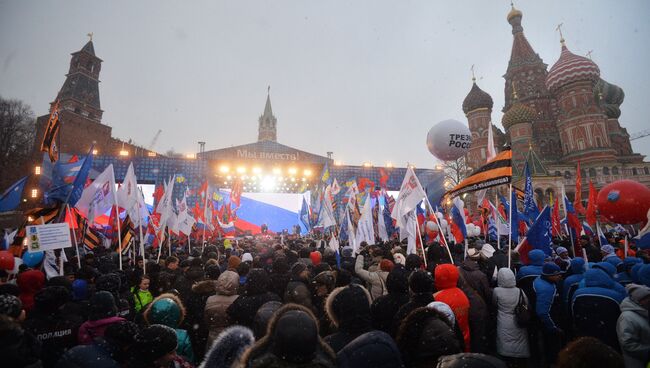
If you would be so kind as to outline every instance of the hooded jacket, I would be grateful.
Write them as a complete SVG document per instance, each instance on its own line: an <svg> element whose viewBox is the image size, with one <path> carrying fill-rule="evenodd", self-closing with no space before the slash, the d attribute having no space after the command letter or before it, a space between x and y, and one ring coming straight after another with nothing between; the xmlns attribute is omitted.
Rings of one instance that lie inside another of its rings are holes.
<svg viewBox="0 0 650 368"><path fill-rule="evenodd" d="M371 306L372 327L390 334L392 330L392 326L394 318L401 307L409 302L408 285L408 273L403 267L398 267L389 273L386 280L386 287L389 293L374 300Z"/></svg>
<svg viewBox="0 0 650 368"><path fill-rule="evenodd" d="M329 335L324 339L335 352L337 352L354 339L371 329L370 302L370 296L367 290L359 285L352 284L345 287L340 287L336 289L328 296L325 307L328 316L333 325L337 328L337 332Z"/></svg>
<svg viewBox="0 0 650 368"><path fill-rule="evenodd" d="M251 330L242 326L233 326L224 330L210 346L206 354L205 359L199 368L231 368L245 350L254 344L255 339Z"/></svg>
<svg viewBox="0 0 650 368"><path fill-rule="evenodd" d="M378 268L374 271L364 270L364 255L358 255L355 264L355 272L361 279L365 281L371 296L372 300L374 300L379 297L383 295L387 294L386 281L389 272L382 271Z"/></svg>
<svg viewBox="0 0 650 368"><path fill-rule="evenodd" d="M41 271L35 270L29 270L19 274L16 283L20 289L20 293L19 297L22 303L24 310L29 313L34 307L34 295L43 288L45 284L45 275Z"/></svg>
<svg viewBox="0 0 650 368"><path fill-rule="evenodd" d="M404 366L401 359L401 354L394 340L387 334L381 331L371 331L361 335L352 341L337 353L337 359L338 367L343 368L399 368Z"/></svg>
<svg viewBox="0 0 650 368"><path fill-rule="evenodd" d="M266 272L262 269L251 269L248 275L247 281L244 287L244 294L235 300L227 309L227 313L230 319L233 323L245 326L249 328L253 328L254 317L258 309L267 302L272 301L281 301L280 297L268 291L269 280Z"/></svg>
<svg viewBox="0 0 650 368"><path fill-rule="evenodd" d="M167 293L159 296L150 304L144 313L145 320L149 325L158 324L166 326L175 330L177 338L177 353L190 362L194 362L194 355L190 339L188 335L187 331L179 328L185 317L186 311L181 301L176 295Z"/></svg>
<svg viewBox="0 0 650 368"><path fill-rule="evenodd" d="M517 280L527 276L538 276L542 274L542 268L546 255L543 251L538 249L535 249L529 252L528 256L530 263L520 268L519 272L517 274Z"/></svg>
<svg viewBox="0 0 650 368"><path fill-rule="evenodd" d="M485 303L490 304L492 297L492 291L487 276L480 268L478 263L468 257L459 267L459 270L468 286L475 290Z"/></svg>
<svg viewBox="0 0 650 368"><path fill-rule="evenodd" d="M422 307L414 310L405 318L400 327L396 340L396 342L402 354L402 358L406 366L411 367L433 367L439 357L452 354L459 353L462 351L462 345L457 334L455 333L453 325L442 311L426 307Z"/></svg>
<svg viewBox="0 0 650 368"><path fill-rule="evenodd" d="M497 352L501 355L506 357L521 358L526 358L530 355L527 330L518 326L515 319L514 311L519 301L521 295L528 304L528 300L524 292L516 286L515 277L511 269L503 268L498 271L497 279L498 287L494 288L492 304L497 308L497 321L496 342Z"/></svg>
<svg viewBox="0 0 650 368"><path fill-rule="evenodd" d="M447 304L453 311L459 326L462 331L466 350L469 351L470 347L470 343L469 314L470 304L468 299L461 289L457 287L459 275L458 269L454 265L448 264L444 264L436 267L434 276L435 282L435 286L438 291L433 294L435 300Z"/></svg>
<svg viewBox="0 0 650 368"><path fill-rule="evenodd" d="M569 292L571 288L578 284L582 281L584 277L585 267L585 262L583 258L573 258L569 267L570 275L563 281L562 294L562 302L566 305L570 304L569 296Z"/></svg>
<svg viewBox="0 0 650 368"><path fill-rule="evenodd" d="M621 314L618 319L616 328L618 339L623 355L626 368L641 368L646 366L650 356L650 322L648 316L648 310L639 305L632 297L626 297L621 304ZM633 290L640 286L633 284L627 286L628 290Z"/></svg>
<svg viewBox="0 0 650 368"><path fill-rule="evenodd" d="M207 346L210 346L211 344L223 330L231 324L228 316L226 312L227 308L238 298L237 291L239 284L239 277L237 273L226 269L218 278L216 284L216 295L211 296L207 299L204 312L204 320L209 330Z"/></svg>
<svg viewBox="0 0 650 368"><path fill-rule="evenodd" d="M544 327L547 331L556 331L559 327L557 317L560 311L557 300L558 294L556 285L540 276L535 279L533 284L533 288L536 297L535 304L535 312Z"/></svg>
<svg viewBox="0 0 650 368"><path fill-rule="evenodd" d="M331 368L336 367L336 355L332 350L319 336L317 320L310 310L295 304L288 304L278 310L270 322L267 335L258 341L251 347L245 351L240 360L239 367L254 368L270 367Z"/></svg>
<svg viewBox="0 0 650 368"><path fill-rule="evenodd" d="M607 274L601 270L593 268L585 272L584 280L585 286L580 288L575 292L572 301L572 305L578 295L597 295L614 299L618 304L627 296L615 288L616 282Z"/></svg>

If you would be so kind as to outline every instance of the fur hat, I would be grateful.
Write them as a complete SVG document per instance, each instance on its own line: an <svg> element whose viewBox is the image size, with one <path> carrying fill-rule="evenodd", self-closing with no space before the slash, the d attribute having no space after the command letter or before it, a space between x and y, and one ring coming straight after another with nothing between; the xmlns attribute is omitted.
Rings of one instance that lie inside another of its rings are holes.
<svg viewBox="0 0 650 368"><path fill-rule="evenodd" d="M21 315L22 309L22 304L19 298L13 295L7 294L2 294L0 297L0 313L16 319Z"/></svg>
<svg viewBox="0 0 650 368"><path fill-rule="evenodd" d="M255 341L252 331L245 327L236 325L228 328L221 332L207 352L204 359L199 368L231 368L233 365L246 349L253 345Z"/></svg>
<svg viewBox="0 0 650 368"><path fill-rule="evenodd" d="M131 355L136 357L149 363L149 364L165 355L174 351L177 347L177 338L175 330L167 326L155 324L144 329L136 336L135 341L131 348L132 352Z"/></svg>

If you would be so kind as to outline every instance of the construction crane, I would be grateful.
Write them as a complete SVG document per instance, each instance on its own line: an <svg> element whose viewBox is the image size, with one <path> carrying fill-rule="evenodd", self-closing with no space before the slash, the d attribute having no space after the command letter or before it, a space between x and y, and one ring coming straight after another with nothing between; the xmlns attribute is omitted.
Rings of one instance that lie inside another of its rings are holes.
<svg viewBox="0 0 650 368"><path fill-rule="evenodd" d="M635 134L630 135L630 141L631 141L642 138L648 136L650 136L650 129L647 129L642 131L634 133Z"/></svg>
<svg viewBox="0 0 650 368"><path fill-rule="evenodd" d="M159 137L162 132L163 131L159 129L151 141L147 148L147 150L152 151Z"/></svg>

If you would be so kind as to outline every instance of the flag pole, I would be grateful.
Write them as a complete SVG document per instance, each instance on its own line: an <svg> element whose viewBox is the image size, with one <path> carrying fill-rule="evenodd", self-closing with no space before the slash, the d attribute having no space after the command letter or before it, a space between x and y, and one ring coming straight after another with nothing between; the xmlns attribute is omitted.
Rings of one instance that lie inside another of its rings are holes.
<svg viewBox="0 0 650 368"><path fill-rule="evenodd" d="M170 233L169 226L166 227L167 231L167 237L168 253L170 257L172 255L171 242L171 237Z"/></svg>
<svg viewBox="0 0 650 368"><path fill-rule="evenodd" d="M628 240L628 236L626 233L624 240L624 258L627 258L628 256L628 251L629 247Z"/></svg>
<svg viewBox="0 0 650 368"><path fill-rule="evenodd" d="M442 228L440 225L439 218L438 220L437 215L434 210L434 216L433 216L437 225L438 225L439 233L441 236L444 242L445 247L447 250L451 263L454 264L454 260L450 250L449 245L445 236ZM430 209L433 211L433 207L430 202L428 197L424 196Z"/></svg>
<svg viewBox="0 0 650 368"><path fill-rule="evenodd" d="M417 221L417 217L416 215L415 223L417 232L420 240L420 244L422 252L425 268L428 268L425 251L424 248L424 244L420 228L420 226ZM417 241L416 243L416 254L417 252Z"/></svg>
<svg viewBox="0 0 650 368"><path fill-rule="evenodd" d="M209 184L207 184L207 178L206 180L206 189L204 195L205 196L204 203L204 213L203 218L204 216L204 222L202 238L202 250L203 250L205 246L205 242L206 228L208 225L208 220L205 215L207 210Z"/></svg>
<svg viewBox="0 0 650 368"><path fill-rule="evenodd" d="M511 227L509 232L508 251L508 268L511 268L511 262L512 254L511 256L512 249L511 245L512 241L512 233L513 229ZM512 216L513 206L516 206L516 200L515 203L511 203L510 202L509 211L509 215L508 220L510 224L510 227L516 225L512 223ZM512 182L510 182L509 187L509 197L511 202L512 202Z"/></svg>
<svg viewBox="0 0 650 368"><path fill-rule="evenodd" d="M72 230L74 243L75 244L75 248L77 259L78 268L81 269L80 255L79 252L76 234L74 227ZM71 221L74 221L72 215L69 204L66 204L66 208L69 216L70 216Z"/></svg>
<svg viewBox="0 0 650 368"><path fill-rule="evenodd" d="M146 263L145 252L143 235L142 226L142 220L141 216L137 216L139 217L139 225L140 245L140 249L141 255L143 259L143 274L147 275L146 274Z"/></svg>

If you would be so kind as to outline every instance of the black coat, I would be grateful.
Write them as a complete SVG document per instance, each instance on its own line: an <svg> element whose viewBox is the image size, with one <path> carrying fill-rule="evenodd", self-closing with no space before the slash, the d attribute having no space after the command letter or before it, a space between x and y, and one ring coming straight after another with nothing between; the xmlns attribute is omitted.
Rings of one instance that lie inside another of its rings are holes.
<svg viewBox="0 0 650 368"><path fill-rule="evenodd" d="M434 301L433 297L433 293L429 292L424 293L417 293L412 295L409 301L401 307L395 315L391 331L391 336L396 337L398 331L401 324L408 314L414 310L421 307L426 307L430 303Z"/></svg>
<svg viewBox="0 0 650 368"><path fill-rule="evenodd" d="M267 291L266 293L254 295L243 295L237 298L228 308L226 312L233 324L241 325L252 329L254 324L254 318L257 311L262 305L270 301L276 301L281 302L280 297L275 294Z"/></svg>
<svg viewBox="0 0 650 368"><path fill-rule="evenodd" d="M90 345L79 345L74 347L63 354L63 355L56 365L57 368L119 368L120 364L114 359L114 348L103 339L97 339Z"/></svg>
<svg viewBox="0 0 650 368"><path fill-rule="evenodd" d="M392 330L393 320L400 308L409 302L409 295L406 293L389 293L374 300L371 306L372 325L374 329L380 330L390 334Z"/></svg>
<svg viewBox="0 0 650 368"><path fill-rule="evenodd" d="M66 350L70 349L77 344L77 336L78 330L82 322L77 316L64 314L58 311L50 314L39 313L36 309L29 318L23 323L23 328L34 336L42 343L42 362L44 367L53 367L57 362Z"/></svg>
<svg viewBox="0 0 650 368"><path fill-rule="evenodd" d="M205 353L206 345L209 332L208 327L204 322L204 312L207 299L216 293L216 282L212 280L205 280L194 284L185 304L186 314L183 324L185 330L187 330L192 344L193 351L197 361L202 359Z"/></svg>
<svg viewBox="0 0 650 368"><path fill-rule="evenodd" d="M361 335L352 341L337 353L337 359L338 367L345 368L396 368L403 367L400 353L394 340L386 333L379 331L372 331Z"/></svg>

